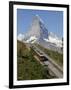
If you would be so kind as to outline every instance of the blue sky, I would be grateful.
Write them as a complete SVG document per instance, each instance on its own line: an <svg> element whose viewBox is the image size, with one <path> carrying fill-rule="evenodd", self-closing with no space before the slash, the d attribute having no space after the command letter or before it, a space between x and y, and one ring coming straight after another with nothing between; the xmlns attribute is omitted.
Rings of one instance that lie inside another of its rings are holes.
<svg viewBox="0 0 71 90"><path fill-rule="evenodd" d="M32 20L35 15L39 15L39 16L43 21L44 22L46 27L48 30L48 32L52 32L56 34L57 36L62 37L63 35L63 11L53 11L43 10L39 10L25 9L17 9L17 34L21 33L25 34L29 29L30 26L32 22Z"/></svg>

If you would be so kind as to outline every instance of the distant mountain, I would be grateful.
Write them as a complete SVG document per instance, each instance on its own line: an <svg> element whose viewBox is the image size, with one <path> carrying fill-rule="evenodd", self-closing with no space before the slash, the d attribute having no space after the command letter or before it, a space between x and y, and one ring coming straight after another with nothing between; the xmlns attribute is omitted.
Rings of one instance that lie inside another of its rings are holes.
<svg viewBox="0 0 71 90"><path fill-rule="evenodd" d="M55 35L54 33L50 32L49 31L48 39L43 39L47 42L49 42L54 44L58 47L62 47L62 40Z"/></svg>
<svg viewBox="0 0 71 90"><path fill-rule="evenodd" d="M46 48L55 49L58 47L59 48L63 47L62 46L62 40L55 35L54 33L50 32L48 32L48 30L45 25L45 24L41 18L37 15L35 16L34 16L31 24L28 31L25 35L21 35L21 33L18 37L23 39L19 39L21 40L25 40L26 43L35 43L35 42L39 44L40 44Z"/></svg>

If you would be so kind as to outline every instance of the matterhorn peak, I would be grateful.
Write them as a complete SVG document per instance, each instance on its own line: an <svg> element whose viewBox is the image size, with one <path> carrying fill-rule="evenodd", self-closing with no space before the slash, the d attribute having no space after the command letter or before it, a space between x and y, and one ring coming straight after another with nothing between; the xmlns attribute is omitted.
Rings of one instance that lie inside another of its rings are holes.
<svg viewBox="0 0 71 90"><path fill-rule="evenodd" d="M26 36L25 37L27 36L27 40L30 41L29 39L34 36L38 39L35 41L41 42L39 41L43 41L44 38L48 38L48 31L46 27L45 28L45 24L43 24L43 20L41 19L39 15L35 15L33 18L31 25L29 28L29 29Z"/></svg>
<svg viewBox="0 0 71 90"><path fill-rule="evenodd" d="M34 17L34 19L40 20L39 21L39 22L44 23L44 22L37 13Z"/></svg>

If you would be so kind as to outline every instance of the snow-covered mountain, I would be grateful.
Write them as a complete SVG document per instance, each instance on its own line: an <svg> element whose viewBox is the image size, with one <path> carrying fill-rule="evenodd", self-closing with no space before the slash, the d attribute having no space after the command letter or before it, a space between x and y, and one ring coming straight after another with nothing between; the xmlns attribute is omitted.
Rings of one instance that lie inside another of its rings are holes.
<svg viewBox="0 0 71 90"><path fill-rule="evenodd" d="M26 43L35 43L36 42L40 44L45 47L50 47L48 48L55 47L53 48L60 47L61 49L62 45L62 40L55 35L54 33L50 32L49 33L46 27L44 21L43 23L43 19L42 21L38 15L37 15L35 16L34 16L31 24L28 31L25 35L20 34L18 37L19 40L25 40Z"/></svg>
<svg viewBox="0 0 71 90"><path fill-rule="evenodd" d="M48 36L48 39L45 38L44 40L47 42L53 43L54 44L58 47L62 47L62 40L56 36L56 35L51 32L50 32Z"/></svg>

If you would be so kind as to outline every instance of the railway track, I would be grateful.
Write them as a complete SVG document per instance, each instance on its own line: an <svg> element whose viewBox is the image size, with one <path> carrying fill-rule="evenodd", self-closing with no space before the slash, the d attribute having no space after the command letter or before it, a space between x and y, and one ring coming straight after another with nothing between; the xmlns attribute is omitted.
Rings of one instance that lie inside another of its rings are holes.
<svg viewBox="0 0 71 90"><path fill-rule="evenodd" d="M34 45L30 45L32 49L36 52L37 55L38 53L38 56L44 59L40 61L45 65L48 66L49 69L51 73L52 73L58 78L63 78L63 71L61 67L56 63L47 55L44 53L46 52L44 52L38 48L38 47Z"/></svg>

